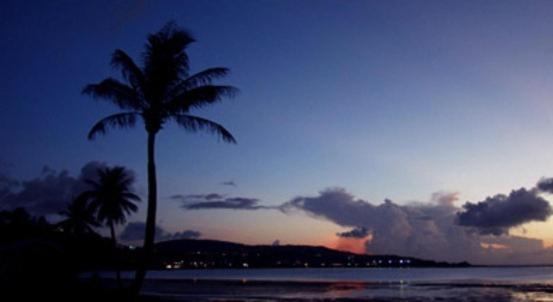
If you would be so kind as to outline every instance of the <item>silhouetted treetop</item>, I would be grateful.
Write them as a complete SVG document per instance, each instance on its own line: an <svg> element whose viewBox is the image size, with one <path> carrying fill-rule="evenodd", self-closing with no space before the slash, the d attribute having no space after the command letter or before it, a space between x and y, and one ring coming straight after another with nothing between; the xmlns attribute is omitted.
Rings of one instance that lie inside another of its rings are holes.
<svg viewBox="0 0 553 302"><path fill-rule="evenodd" d="M221 101L224 97L233 97L239 92L235 87L226 85L214 85L212 81L226 76L230 73L229 69L222 67L209 68L194 74L189 75L189 60L186 51L189 44L195 41L188 32L179 28L173 23L169 23L158 32L149 35L142 58L143 67L139 67L129 55L121 49L117 49L112 56L111 65L120 70L125 83L111 77L105 79L96 84L90 84L83 89L83 93L94 97L112 102L120 108L127 111L108 116L96 123L90 131L88 136L91 140L98 134L105 134L109 128L129 128L135 126L137 118L141 117L148 133L156 133L162 128L164 123L170 120L187 130L193 132L204 130L217 135L227 142L236 143L235 139L230 132L218 123L190 114L191 109L199 109L211 104Z"/></svg>

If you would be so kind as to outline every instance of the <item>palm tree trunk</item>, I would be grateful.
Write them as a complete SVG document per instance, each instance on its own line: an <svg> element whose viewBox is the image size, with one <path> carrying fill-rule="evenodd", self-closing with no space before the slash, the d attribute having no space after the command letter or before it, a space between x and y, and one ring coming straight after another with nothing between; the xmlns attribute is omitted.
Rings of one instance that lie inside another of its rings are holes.
<svg viewBox="0 0 553 302"><path fill-rule="evenodd" d="M119 255L117 245L116 237L113 222L110 222L109 225L113 244L114 250L115 260L115 264L116 278L118 286L121 290L123 288L119 266Z"/></svg>
<svg viewBox="0 0 553 302"><path fill-rule="evenodd" d="M156 208L157 206L157 187L155 161L155 140L156 132L148 132L148 145L147 149L148 157L148 205L147 214L145 235L143 249L143 259L139 262L135 277L134 290L135 295L138 295L142 287L148 266L150 265L153 254L154 241L155 237Z"/></svg>

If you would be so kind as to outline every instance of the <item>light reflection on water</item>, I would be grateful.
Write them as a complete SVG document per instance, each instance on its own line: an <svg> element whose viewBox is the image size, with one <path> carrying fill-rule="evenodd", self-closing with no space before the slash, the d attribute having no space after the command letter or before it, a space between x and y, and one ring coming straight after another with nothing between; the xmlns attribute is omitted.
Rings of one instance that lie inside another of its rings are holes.
<svg viewBox="0 0 553 302"><path fill-rule="evenodd" d="M169 296L178 301L313 301L426 301L507 301L511 302L532 301L553 301L553 291L550 287L542 287L534 285L524 286L501 285L455 284L415 284L346 282L285 282L273 281L269 282L251 281L245 283L234 281L196 281L196 283L190 283L183 280L164 280L155 282L151 281L146 285L146 292L154 295Z"/></svg>
<svg viewBox="0 0 553 302"><path fill-rule="evenodd" d="M303 268L281 269L221 269L152 271L148 273L148 278L157 279L199 279L222 280L238 280L242 279L264 281L348 281L371 282L386 282L405 283L422 281L423 282L461 282L496 283L500 282L519 283L544 283L553 284L553 267L474 267L470 268Z"/></svg>
<svg viewBox="0 0 553 302"><path fill-rule="evenodd" d="M356 269L348 268L320 269L311 268L296 269L177 270L163 271L153 271L148 274L148 282L145 288L145 292L156 295L170 295L178 301L211 301L211 299L231 299L237 301L245 301L258 299L263 301L300 300L327 300L344 301L349 298L358 301L496 301L536 301L553 302L553 267L476 267L474 268L418 268L404 269L388 268ZM126 277L132 277L132 273L126 273Z"/></svg>

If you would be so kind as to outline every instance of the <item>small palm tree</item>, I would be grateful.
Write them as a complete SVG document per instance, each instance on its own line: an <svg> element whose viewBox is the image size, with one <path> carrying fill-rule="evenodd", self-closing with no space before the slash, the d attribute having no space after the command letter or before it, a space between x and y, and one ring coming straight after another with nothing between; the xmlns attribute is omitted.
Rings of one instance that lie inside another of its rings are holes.
<svg viewBox="0 0 553 302"><path fill-rule="evenodd" d="M86 196L81 194L66 206L68 207L59 213L66 218L56 225L65 232L70 232L77 235L88 234L95 234L93 227L99 227L100 225L96 219L93 209L90 206L87 201Z"/></svg>
<svg viewBox="0 0 553 302"><path fill-rule="evenodd" d="M144 258L139 264L135 279L134 290L138 293L142 285L148 265L153 254L157 201L157 186L155 160L155 137L165 124L171 121L191 132L206 130L218 135L225 142L236 143L232 134L221 125L210 120L191 114L190 110L199 109L217 102L226 97L232 97L237 93L237 89L231 86L213 85L212 80L228 75L229 69L220 67L207 69L193 75L189 75L189 62L186 48L195 40L187 32L170 23L156 33L149 35L143 55L143 66L139 67L124 51L118 49L113 53L111 62L113 66L121 70L125 83L108 77L99 83L86 86L82 92L96 98L108 100L124 111L106 117L97 122L90 131L88 137L92 139L99 134L105 134L109 128L129 128L134 126L139 118L143 121L147 137L148 205L144 243Z"/></svg>
<svg viewBox="0 0 553 302"><path fill-rule="evenodd" d="M92 188L82 193L82 195L89 203L91 208L96 215L97 221L109 227L111 236L115 251L117 251L117 241L115 231L115 226L126 222L126 216L139 210L135 203L140 201L140 197L133 193L132 186L134 179L123 167L115 167L111 168L98 169L98 180L87 180L87 182ZM116 268L117 283L121 285L120 271Z"/></svg>

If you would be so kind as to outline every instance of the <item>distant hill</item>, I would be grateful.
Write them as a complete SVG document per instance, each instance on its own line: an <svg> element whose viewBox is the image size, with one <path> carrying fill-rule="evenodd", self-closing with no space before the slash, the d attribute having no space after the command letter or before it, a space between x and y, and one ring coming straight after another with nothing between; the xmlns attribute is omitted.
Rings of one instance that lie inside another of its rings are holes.
<svg viewBox="0 0 553 302"><path fill-rule="evenodd" d="M404 257L393 255L368 255L339 251L320 246L294 245L248 245L222 241L210 240L193 240L185 239L160 242L156 244L156 268L272 268L311 267L463 267L470 266L468 262L456 263L439 262L409 257Z"/></svg>

